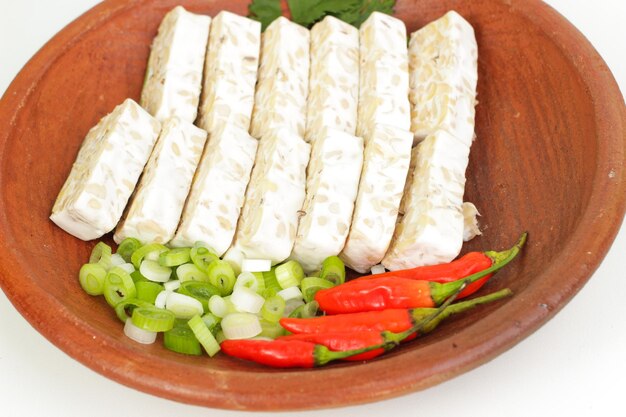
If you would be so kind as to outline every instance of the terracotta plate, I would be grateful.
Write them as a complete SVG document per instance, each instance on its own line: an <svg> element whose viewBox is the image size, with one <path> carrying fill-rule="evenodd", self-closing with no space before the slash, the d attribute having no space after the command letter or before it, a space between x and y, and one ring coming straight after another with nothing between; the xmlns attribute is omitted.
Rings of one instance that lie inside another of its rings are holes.
<svg viewBox="0 0 626 417"><path fill-rule="evenodd" d="M151 42L161 18L178 0L110 0L99 5L62 30L27 64L6 92L0 104L0 283L13 304L43 335L68 354L98 372L131 387L173 400L214 407L255 410L320 408L375 401L432 386L482 364L514 345L552 317L587 281L608 250L622 220L625 204L624 160L626 119L623 99L607 67L585 38L556 12L538 0L434 0L398 1L397 13L411 32L454 8L475 26L479 45L479 104L477 114L477 139L472 149L466 198L479 206L484 234L464 249L502 249L511 245L524 229L531 233L525 254L490 282L484 292L510 286L516 297L448 321L436 333L405 345L380 359L365 363L339 364L312 370L274 370L219 355L215 359L182 356L165 350L159 343L146 348L125 339L119 322L103 300L88 297L77 284L77 272L94 243L84 243L63 232L48 220L50 209L88 129L126 97L138 98ZM247 1L195 1L181 1L192 11L214 15L223 8L245 15Z"/></svg>

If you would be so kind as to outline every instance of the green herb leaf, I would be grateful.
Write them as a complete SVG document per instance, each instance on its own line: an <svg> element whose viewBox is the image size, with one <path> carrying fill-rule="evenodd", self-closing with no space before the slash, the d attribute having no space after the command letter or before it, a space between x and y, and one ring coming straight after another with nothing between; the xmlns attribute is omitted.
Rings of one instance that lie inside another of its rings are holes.
<svg viewBox="0 0 626 417"><path fill-rule="evenodd" d="M376 11L392 15L396 0L288 0L289 9L290 9L293 21L306 27L310 27L318 21L329 15L334 16L358 28L372 13Z"/></svg>
<svg viewBox="0 0 626 417"><path fill-rule="evenodd" d="M379 12L391 15L394 11L396 0L360 0L358 7L352 9L345 12L340 16L336 16L344 21L353 25L358 28L373 12Z"/></svg>
<svg viewBox="0 0 626 417"><path fill-rule="evenodd" d="M264 31L269 24L282 15L280 0L252 0L248 7L249 15L247 16L262 23L262 31Z"/></svg>

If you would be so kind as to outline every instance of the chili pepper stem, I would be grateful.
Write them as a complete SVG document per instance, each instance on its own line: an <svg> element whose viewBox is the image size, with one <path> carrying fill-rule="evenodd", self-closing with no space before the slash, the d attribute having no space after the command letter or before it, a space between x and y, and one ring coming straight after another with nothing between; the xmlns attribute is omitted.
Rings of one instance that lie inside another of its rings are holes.
<svg viewBox="0 0 626 417"><path fill-rule="evenodd" d="M491 251L484 252L484 255L491 259L493 264L497 264L508 257L513 248L501 252ZM522 248L525 244L528 236L528 232L524 232L514 247L518 247L518 250Z"/></svg>
<svg viewBox="0 0 626 417"><path fill-rule="evenodd" d="M404 332L396 333L385 331L381 332L384 342L379 344L370 346L363 348L344 351L333 351L322 345L316 345L314 350L315 364L317 366L324 365L332 361L346 358L378 349L383 349L388 350L398 345L405 339L414 333L420 332L430 323L438 318L450 305L467 284L463 284L438 308L431 314Z"/></svg>
<svg viewBox="0 0 626 417"><path fill-rule="evenodd" d="M498 261L496 262L490 267L486 269L462 279L444 284L430 283L431 291L431 297L435 304L435 305L439 305L452 294L456 293L460 287L477 281L487 275L497 271L512 261L518 254L525 243L528 235L525 231L514 246L508 250L498 253Z"/></svg>

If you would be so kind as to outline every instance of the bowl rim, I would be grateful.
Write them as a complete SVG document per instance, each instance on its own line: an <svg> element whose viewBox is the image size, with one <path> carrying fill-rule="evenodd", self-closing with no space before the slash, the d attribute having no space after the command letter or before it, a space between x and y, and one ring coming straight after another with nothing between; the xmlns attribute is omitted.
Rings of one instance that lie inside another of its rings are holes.
<svg viewBox="0 0 626 417"><path fill-rule="evenodd" d="M570 23L550 6L540 1L517 1L493 0L506 3L541 29L549 32L553 40L578 71L591 96L598 140L597 168L593 175L592 192L576 229L549 267L525 289L525 294L542 301L531 308L520 299L513 298L499 308L511 319L499 322L493 315L468 326L462 333L475 342L464 345L465 354L441 365L418 370L413 365L424 351L413 350L391 357L358 365L354 369L363 376L377 376L377 392L372 392L369 382L345 386L343 390L325 392L325 403L314 403L306 392L289 393L278 403L269 404L263 391L255 393L248 388L242 391L240 385L254 386L264 379L291 377L297 378L308 372L308 378L319 381L340 378L343 366L307 371L278 371L270 373L259 373L230 370L204 370L208 380L201 386L197 382L186 385L166 383L155 376L158 367L150 360L160 357L149 353L138 355L134 347L121 344L113 337L95 337L96 331L88 322L74 316L64 305L30 281L17 278L20 266L6 215L0 212L0 285L11 302L35 329L65 353L98 373L130 387L158 396L182 402L216 408L259 410L287 410L335 407L377 401L430 387L476 367L492 359L531 334L560 310L588 281L607 253L620 227L626 208L626 182L624 176L624 161L626 153L626 108L619 88L606 64L586 38ZM53 63L86 34L119 15L146 4L149 0L105 0L69 24L50 40L29 60L7 89L0 102L0 125L8 127L0 132L0 164L4 160L6 147L21 109ZM454 354L454 348L443 340L426 347L430 351ZM561 278L561 291L546 294L545 289ZM200 367L179 364L175 368L198 372ZM394 369L404 369L388 375L388 364L402 363ZM115 361L103 353L105 349L117 352ZM584 247L576 243L584 237L587 241ZM558 26L564 29L556 32L550 29ZM0 183L5 181L0 170ZM54 316L45 311L58 311ZM593 235L584 233L593 229Z"/></svg>

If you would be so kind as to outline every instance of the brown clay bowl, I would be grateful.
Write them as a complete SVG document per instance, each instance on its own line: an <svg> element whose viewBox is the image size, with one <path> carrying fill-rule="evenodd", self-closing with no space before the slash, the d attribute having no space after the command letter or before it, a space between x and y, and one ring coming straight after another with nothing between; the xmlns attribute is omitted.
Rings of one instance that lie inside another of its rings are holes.
<svg viewBox="0 0 626 417"><path fill-rule="evenodd" d="M157 344L145 348L124 337L121 325L104 301L87 296L78 285L76 273L94 245L71 237L48 220L50 209L88 129L126 97L138 98L151 40L163 15L180 0L110 0L99 5L62 30L23 68L0 102L0 284L14 305L43 335L69 355L98 372L131 387L166 398L204 406L256 410L322 408L375 401L432 386L485 363L529 335L559 311L589 279L611 245L623 217L626 199L624 175L626 120L623 99L606 65L583 36L557 13L542 2L531 0L444 0L398 1L397 14L412 32L452 8L463 14L475 27L479 46L479 104L477 114L477 139L472 148L466 197L480 208L484 235L468 244L464 250L501 249L510 246L524 229L531 234L524 254L489 283L483 292L510 287L516 296L444 323L436 332L367 363L337 364L313 370L274 370L219 355L213 359L182 356L168 351ZM213 15L223 8L245 15L247 1L194 1L180 2L193 11ZM329 382L338 389L327 390ZM273 394L282 392L279 402Z"/></svg>

